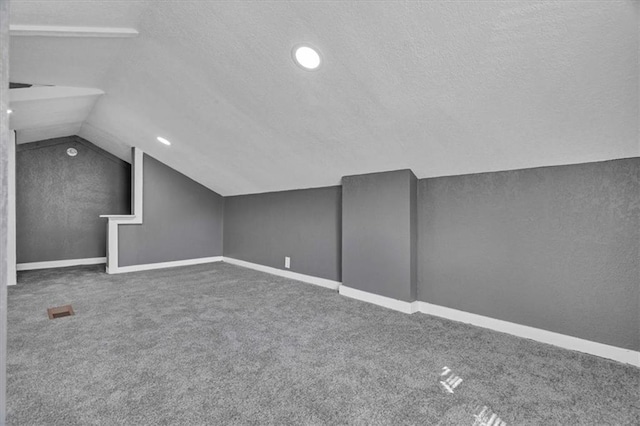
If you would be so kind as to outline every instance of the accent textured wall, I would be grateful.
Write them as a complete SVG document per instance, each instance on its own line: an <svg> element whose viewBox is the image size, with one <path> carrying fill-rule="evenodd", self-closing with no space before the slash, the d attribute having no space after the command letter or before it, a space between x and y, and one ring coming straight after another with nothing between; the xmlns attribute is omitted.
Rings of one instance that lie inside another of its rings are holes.
<svg viewBox="0 0 640 426"><path fill-rule="evenodd" d="M420 180L418 185L419 257L418 300L634 350L640 349L640 311L639 307L640 255L640 158L595 163L427 179Z"/></svg>
<svg viewBox="0 0 640 426"><path fill-rule="evenodd" d="M130 214L130 165L77 136L72 136L44 141L18 145L16 157L16 204L17 262L21 263L83 258L104 257L106 248L106 229L104 220L98 217L102 214ZM66 155L66 150L72 147L79 151L76 157Z"/></svg>
<svg viewBox="0 0 640 426"><path fill-rule="evenodd" d="M119 225L119 266L126 266L210 257L222 256L224 199L218 194L199 184L148 155L144 155L143 164L143 225Z"/></svg>
<svg viewBox="0 0 640 426"><path fill-rule="evenodd" d="M276 268L284 269L284 256L291 257L291 271L337 281L341 281L341 187L329 187L229 197L225 197L225 221L224 255L230 257Z"/></svg>

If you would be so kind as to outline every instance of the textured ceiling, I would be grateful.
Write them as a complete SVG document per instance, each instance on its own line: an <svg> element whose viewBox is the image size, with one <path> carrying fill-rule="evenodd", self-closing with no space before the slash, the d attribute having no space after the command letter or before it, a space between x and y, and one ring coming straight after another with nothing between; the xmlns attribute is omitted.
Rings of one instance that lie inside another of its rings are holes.
<svg viewBox="0 0 640 426"><path fill-rule="evenodd" d="M102 95L102 91L95 89L55 86L34 86L27 88L18 88L9 90L10 104L12 111L10 118L10 127L17 131L17 143L26 143L56 137L66 136L79 133L84 121L93 108L98 97Z"/></svg>
<svg viewBox="0 0 640 426"><path fill-rule="evenodd" d="M140 34L136 39L94 39L12 38L11 81L93 87L105 90L81 128L80 135L121 156L128 156L128 147L134 145L212 189L227 195L339 184L341 176L410 167L419 178L639 156L639 10L637 1L586 2L387 2L181 1L145 2L49 1L41 2L13 0L12 24L134 27ZM324 61L318 72L303 71L290 60L293 45L307 42L319 48ZM169 148L154 141L158 134L174 142Z"/></svg>
<svg viewBox="0 0 640 426"><path fill-rule="evenodd" d="M104 38L11 37L10 49L11 73L11 81L41 84L86 87L99 87L103 84L105 75L116 62L117 56L126 40L121 38ZM141 15L148 6L149 1L112 1L80 0L76 1L52 0L37 1L27 0L11 0L11 17L10 21L12 25L38 25L95 27L137 27Z"/></svg>

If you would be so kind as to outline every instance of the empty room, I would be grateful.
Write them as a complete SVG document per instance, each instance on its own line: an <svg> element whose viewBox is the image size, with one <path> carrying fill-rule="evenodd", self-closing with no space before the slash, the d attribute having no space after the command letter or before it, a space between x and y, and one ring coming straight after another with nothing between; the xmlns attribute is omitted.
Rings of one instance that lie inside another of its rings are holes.
<svg viewBox="0 0 640 426"><path fill-rule="evenodd" d="M372 1L0 0L0 426L81 425L638 425L640 411L640 1Z"/></svg>

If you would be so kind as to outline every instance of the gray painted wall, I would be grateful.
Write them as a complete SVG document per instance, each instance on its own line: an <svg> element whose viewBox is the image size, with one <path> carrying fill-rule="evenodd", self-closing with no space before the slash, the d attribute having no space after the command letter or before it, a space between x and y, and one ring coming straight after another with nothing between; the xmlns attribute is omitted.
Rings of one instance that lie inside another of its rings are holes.
<svg viewBox="0 0 640 426"><path fill-rule="evenodd" d="M277 268L284 269L284 256L291 256L291 271L337 281L341 281L341 187L325 187L320 188L228 197L225 198L225 222L224 255L230 257Z"/></svg>
<svg viewBox="0 0 640 426"><path fill-rule="evenodd" d="M104 257L106 249L106 228L104 219L98 217L102 214L130 214L130 165L76 136L18 145L16 162L17 262L21 263L83 258ZM75 158L65 154L68 147L77 148L78 154Z"/></svg>
<svg viewBox="0 0 640 426"><path fill-rule="evenodd" d="M218 256L222 256L224 199L220 195L199 184L151 157L145 154L143 161L143 225L119 225L119 266L125 266Z"/></svg>
<svg viewBox="0 0 640 426"><path fill-rule="evenodd" d="M418 195L419 231L419 300L633 350L640 350L639 267L640 221L640 158L604 162L419 180Z"/></svg>
<svg viewBox="0 0 640 426"><path fill-rule="evenodd" d="M416 197L416 178L410 170L398 171L343 177L342 244L342 281L345 286L400 300L413 301L416 297L416 219L415 215Z"/></svg>

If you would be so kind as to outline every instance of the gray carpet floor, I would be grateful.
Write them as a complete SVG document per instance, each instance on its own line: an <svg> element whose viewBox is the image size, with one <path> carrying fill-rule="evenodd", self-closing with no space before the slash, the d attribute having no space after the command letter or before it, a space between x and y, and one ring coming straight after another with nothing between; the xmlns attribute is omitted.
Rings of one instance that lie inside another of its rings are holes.
<svg viewBox="0 0 640 426"><path fill-rule="evenodd" d="M25 272L19 274L19 285L9 289L8 356L8 421L10 425L162 425L289 424L479 425L493 417L511 425L637 425L640 413L640 370L631 366L423 314L408 315L339 296L335 291L221 263L108 276L99 266ZM48 320L46 308L72 303L76 316ZM453 376L463 380L449 393L440 382ZM451 369L449 375L441 376L444 367Z"/></svg>

